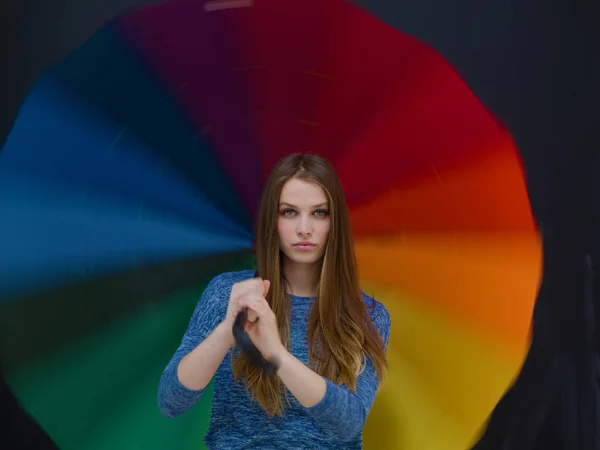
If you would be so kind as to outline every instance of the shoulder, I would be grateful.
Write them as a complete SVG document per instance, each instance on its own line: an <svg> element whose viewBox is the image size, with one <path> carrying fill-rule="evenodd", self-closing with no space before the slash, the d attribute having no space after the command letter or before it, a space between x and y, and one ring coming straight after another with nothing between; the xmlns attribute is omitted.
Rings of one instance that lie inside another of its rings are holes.
<svg viewBox="0 0 600 450"><path fill-rule="evenodd" d="M225 291L230 292L234 284L250 279L254 277L255 271L251 269L238 271L226 272L217 275L211 279L206 288L206 291L210 289L216 291Z"/></svg>
<svg viewBox="0 0 600 450"><path fill-rule="evenodd" d="M362 291L363 300L367 308L370 318L376 323L381 323L382 325L389 324L391 321L389 313L387 309L383 304L367 294Z"/></svg>
<svg viewBox="0 0 600 450"><path fill-rule="evenodd" d="M211 304L213 307L223 303L227 304L233 285L251 278L254 277L254 270L243 270L241 271L227 272L221 273L215 276L210 280L205 288L199 301L199 303L206 304Z"/></svg>
<svg viewBox="0 0 600 450"><path fill-rule="evenodd" d="M252 270L244 270L242 271L221 273L215 276L208 282L197 303L192 318L192 322L208 322L214 325L224 318L228 305L231 292L233 285L237 283L253 277L255 272Z"/></svg>
<svg viewBox="0 0 600 450"><path fill-rule="evenodd" d="M388 342L391 326L391 318L387 309L383 304L362 291L363 300L366 306L369 316L386 343Z"/></svg>
<svg viewBox="0 0 600 450"><path fill-rule="evenodd" d="M204 290L201 301L208 302L216 302L221 303L221 299L229 299L233 285L254 277L255 270L248 269L246 270L239 270L235 272L224 272L212 278Z"/></svg>

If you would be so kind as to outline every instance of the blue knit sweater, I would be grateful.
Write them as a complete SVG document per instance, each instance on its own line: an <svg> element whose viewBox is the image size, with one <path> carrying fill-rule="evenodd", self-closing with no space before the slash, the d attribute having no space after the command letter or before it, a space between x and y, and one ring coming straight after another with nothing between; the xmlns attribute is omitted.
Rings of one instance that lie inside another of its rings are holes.
<svg viewBox="0 0 600 450"><path fill-rule="evenodd" d="M313 449L350 450L362 448L362 428L374 401L379 384L378 378L370 361L358 379L356 395L342 386L338 386L326 379L326 394L318 404L310 408L302 407L290 393L290 401L281 417L270 418L250 396L241 382L234 382L230 362L230 349L214 376L214 390L209 428L203 440L209 449L229 450L246 449ZM174 418L191 409L203 394L205 390L191 390L182 385L177 376L177 367L182 357L195 348L224 319L232 286L236 283L254 276L254 271L247 270L221 274L212 279L199 300L182 341L165 370L160 381L158 393L159 408L166 417ZM308 314L314 298L292 296L289 351L306 365L308 361L308 345L307 334ZM387 346L390 330L390 318L385 306L363 293L372 320L379 330Z"/></svg>

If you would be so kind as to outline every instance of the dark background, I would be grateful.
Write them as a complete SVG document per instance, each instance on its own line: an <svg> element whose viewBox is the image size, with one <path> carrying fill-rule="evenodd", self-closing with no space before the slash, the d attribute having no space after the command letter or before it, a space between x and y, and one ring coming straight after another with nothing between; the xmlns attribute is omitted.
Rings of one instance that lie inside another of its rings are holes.
<svg viewBox="0 0 600 450"><path fill-rule="evenodd" d="M477 449L535 449L588 450L600 448L597 352L600 342L600 330L594 330L595 316L600 316L600 293L593 289L594 273L600 259L600 178L598 93L599 13L590 0L482 0L358 0L354 1L393 27L427 42L449 60L484 104L510 129L524 161L531 205L542 232L544 244L544 274L533 321L533 344L520 376L493 413ZM153 2L149 0L2 0L0 7L1 77L0 90L0 146L4 143L27 92L43 71L76 49L109 20L135 6ZM24 413L0 377L0 447L10 449L54 448L46 436Z"/></svg>

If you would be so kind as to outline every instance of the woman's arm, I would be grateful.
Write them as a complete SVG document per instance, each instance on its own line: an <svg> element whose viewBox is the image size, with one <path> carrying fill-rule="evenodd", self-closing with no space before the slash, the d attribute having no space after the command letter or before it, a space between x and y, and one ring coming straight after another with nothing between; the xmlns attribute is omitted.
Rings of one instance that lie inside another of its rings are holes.
<svg viewBox="0 0 600 450"><path fill-rule="evenodd" d="M369 360L364 371L357 379L357 386L356 393L351 392L344 386L338 386L325 377L326 391L321 401L313 406L307 408L308 413L319 426L334 435L343 442L352 439L361 433L376 396L380 383L379 379L370 361Z"/></svg>
<svg viewBox="0 0 600 450"><path fill-rule="evenodd" d="M178 366L177 374L181 384L191 390L202 390L206 388L234 342L232 331L227 322L221 322L214 330L211 334L189 353L182 358Z"/></svg>
<svg viewBox="0 0 600 450"><path fill-rule="evenodd" d="M206 288L197 304L181 343L164 371L159 384L158 395L158 407L167 418L174 418L188 411L201 397L213 376L226 355L233 341L231 329L227 330L221 323L225 315L229 294L229 289L222 275L213 278Z"/></svg>
<svg viewBox="0 0 600 450"><path fill-rule="evenodd" d="M351 392L344 386L339 386L314 372L284 349L277 357L280 367L278 371L278 375L283 383L319 426L334 435L342 441L350 440L360 434L374 402L380 384L380 380L370 360L367 360L364 370L358 377L356 393ZM380 304L381 310L374 321L381 334L387 347L390 329L390 318L386 309Z"/></svg>
<svg viewBox="0 0 600 450"><path fill-rule="evenodd" d="M363 372L358 376L356 393L351 392L344 386L337 386L329 380L317 374L288 352L281 342L275 316L264 298L255 294L241 297L239 301L239 307L247 307L255 311L259 319L256 323L247 324L246 329L251 339L265 358L272 361L279 366L277 373L282 382L300 403L305 407L316 423L343 441L353 438L360 433L375 399L380 382L371 360L367 360ZM386 348L388 344L391 324L389 313L382 304L377 303L372 320L383 338Z"/></svg>
<svg viewBox="0 0 600 450"><path fill-rule="evenodd" d="M327 390L326 379L310 369L284 348L275 358L279 365L277 374L283 383L303 407L310 408L316 405L324 399Z"/></svg>

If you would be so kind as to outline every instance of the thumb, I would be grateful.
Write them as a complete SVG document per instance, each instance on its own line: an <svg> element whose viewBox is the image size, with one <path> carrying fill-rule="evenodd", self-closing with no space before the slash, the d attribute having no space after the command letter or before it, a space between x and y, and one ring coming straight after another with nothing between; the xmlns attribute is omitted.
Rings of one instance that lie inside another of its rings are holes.
<svg viewBox="0 0 600 450"><path fill-rule="evenodd" d="M269 290L271 284L269 280L263 280L264 291L263 292L263 297L267 297L266 296Z"/></svg>

